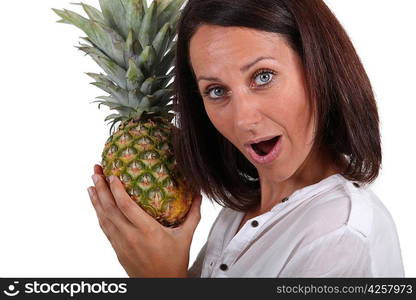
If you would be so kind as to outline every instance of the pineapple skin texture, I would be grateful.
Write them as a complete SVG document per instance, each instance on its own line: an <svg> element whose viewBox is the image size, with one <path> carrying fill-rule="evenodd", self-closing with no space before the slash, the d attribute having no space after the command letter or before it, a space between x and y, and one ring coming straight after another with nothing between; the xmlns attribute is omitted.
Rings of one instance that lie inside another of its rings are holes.
<svg viewBox="0 0 416 300"><path fill-rule="evenodd" d="M192 204L193 193L177 170L172 148L171 138L174 125L162 117L154 117L143 120L131 119L123 122L114 133L106 141L102 156L103 173L107 177L114 175L120 179L131 199L161 224L168 227L176 227L182 223Z"/></svg>

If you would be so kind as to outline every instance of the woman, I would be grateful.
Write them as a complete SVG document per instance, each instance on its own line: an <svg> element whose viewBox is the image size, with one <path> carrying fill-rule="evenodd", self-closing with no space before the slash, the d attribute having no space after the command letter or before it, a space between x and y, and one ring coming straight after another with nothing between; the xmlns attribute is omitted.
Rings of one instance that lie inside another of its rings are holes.
<svg viewBox="0 0 416 300"><path fill-rule="evenodd" d="M192 184L224 207L216 219L205 244L191 268L186 270L193 233L199 221L200 198L196 200L185 223L176 229L162 228L134 206L123 207L129 200L117 179L106 190L105 181L99 178L95 203L117 202L123 214L143 214L144 221L137 220L137 231L130 230L123 242L112 242L122 264L130 276L251 277L404 277L399 241L394 223L388 211L368 186L378 175L381 163L381 150L377 108L369 80L349 38L334 16L321 0L306 1L300 0L191 0L185 5L178 27L175 88L176 92L175 104L180 130L174 140L177 161L182 171ZM109 239L122 234L115 229L106 233ZM168 253L176 253L174 262ZM95 173L101 173L98 166Z"/></svg>

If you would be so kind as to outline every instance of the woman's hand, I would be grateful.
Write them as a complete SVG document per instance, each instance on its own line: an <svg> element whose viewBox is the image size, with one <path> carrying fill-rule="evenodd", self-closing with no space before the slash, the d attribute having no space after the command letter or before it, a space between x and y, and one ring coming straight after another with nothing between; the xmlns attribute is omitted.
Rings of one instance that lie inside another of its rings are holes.
<svg viewBox="0 0 416 300"><path fill-rule="evenodd" d="M184 222L180 226L173 228L165 227L150 216L130 198L121 182L117 177L113 176L111 182L108 184L99 165L95 165L93 179L95 186L88 189L92 203L96 211L100 226L110 242L116 253L119 261L130 277L186 277L188 268L190 247L194 232L200 220L200 207L202 198L201 194L195 197L189 212Z"/></svg>

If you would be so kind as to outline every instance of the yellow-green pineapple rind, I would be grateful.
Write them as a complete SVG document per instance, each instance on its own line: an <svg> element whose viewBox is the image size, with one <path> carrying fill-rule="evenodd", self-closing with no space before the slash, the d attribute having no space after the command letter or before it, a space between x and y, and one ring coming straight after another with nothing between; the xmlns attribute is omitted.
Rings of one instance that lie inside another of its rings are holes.
<svg viewBox="0 0 416 300"><path fill-rule="evenodd" d="M146 120L132 120L123 123L113 135L107 140L102 155L102 164L105 176L115 175L119 177L132 199L148 213L165 226L175 226L181 223L189 210L192 200L192 193L187 187L183 179L177 171L173 154L171 140L173 125L161 117L153 117Z"/></svg>

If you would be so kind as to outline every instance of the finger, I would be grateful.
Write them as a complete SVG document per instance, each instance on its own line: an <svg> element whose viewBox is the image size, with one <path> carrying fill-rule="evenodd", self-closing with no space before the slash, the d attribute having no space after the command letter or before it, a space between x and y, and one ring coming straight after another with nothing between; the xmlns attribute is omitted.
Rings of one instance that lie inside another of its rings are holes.
<svg viewBox="0 0 416 300"><path fill-rule="evenodd" d="M95 164L94 167L94 174L104 175L102 167L98 164Z"/></svg>
<svg viewBox="0 0 416 300"><path fill-rule="evenodd" d="M93 206L96 212L97 217L101 228L104 233L109 241L113 245L114 238L119 236L119 231L111 221L111 220L106 217L103 213L101 205L97 196L95 187L89 187L88 190L89 195Z"/></svg>
<svg viewBox="0 0 416 300"><path fill-rule="evenodd" d="M126 241L131 243L129 245L133 244L131 242L137 237L137 230L133 231L130 231L130 233L121 232L113 223L112 221L103 214L101 205L99 200L97 196L95 187L89 187L88 192L90 195L91 200L96 211L97 217L98 217L99 225L105 235L109 241L112 247L116 252L120 261L119 251L124 249L128 249L130 246L126 247Z"/></svg>
<svg viewBox="0 0 416 300"><path fill-rule="evenodd" d="M115 201L112 193L103 177L96 174L92 176L95 186L98 203L99 202L101 209L101 214L109 219L120 231L125 232L129 232L135 229L133 225L124 215L120 210Z"/></svg>
<svg viewBox="0 0 416 300"><path fill-rule="evenodd" d="M184 222L178 227L182 227L183 230L192 234L193 234L201 218L201 214L200 210L202 201L202 195L200 194L193 198L191 207L188 213Z"/></svg>
<svg viewBox="0 0 416 300"><path fill-rule="evenodd" d="M117 205L126 218L137 228L143 230L149 229L155 226L162 226L145 211L138 205L133 201L126 191L123 185L117 176L110 176L109 180L110 182L110 187L111 191L114 196Z"/></svg>

